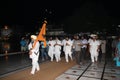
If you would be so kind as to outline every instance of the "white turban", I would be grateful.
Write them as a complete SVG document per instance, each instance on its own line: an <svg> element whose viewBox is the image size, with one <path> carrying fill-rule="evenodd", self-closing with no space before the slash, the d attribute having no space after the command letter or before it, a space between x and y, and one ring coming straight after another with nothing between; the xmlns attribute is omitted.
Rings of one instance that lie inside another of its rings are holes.
<svg viewBox="0 0 120 80"><path fill-rule="evenodd" d="M98 35L94 34L91 34L90 37L96 37Z"/></svg>
<svg viewBox="0 0 120 80"><path fill-rule="evenodd" d="M33 35L31 35L32 40L33 39L37 39L37 36Z"/></svg>

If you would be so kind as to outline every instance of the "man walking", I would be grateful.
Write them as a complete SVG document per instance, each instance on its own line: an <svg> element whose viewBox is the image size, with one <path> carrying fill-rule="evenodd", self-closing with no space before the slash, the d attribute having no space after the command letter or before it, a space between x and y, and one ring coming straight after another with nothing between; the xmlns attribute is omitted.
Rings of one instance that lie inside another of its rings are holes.
<svg viewBox="0 0 120 80"><path fill-rule="evenodd" d="M39 54L39 48L40 46L39 41L37 41L35 47L32 46L35 44L35 40L37 39L37 36L33 35L31 35L31 41L28 46L30 58L32 59L32 68L31 73L32 75L35 74L35 70L39 71L40 70L38 62Z"/></svg>

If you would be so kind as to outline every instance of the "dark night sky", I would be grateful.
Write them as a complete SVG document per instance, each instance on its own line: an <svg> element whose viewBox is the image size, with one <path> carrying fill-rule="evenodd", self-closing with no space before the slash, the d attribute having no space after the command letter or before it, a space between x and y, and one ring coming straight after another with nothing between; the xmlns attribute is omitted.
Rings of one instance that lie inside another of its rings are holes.
<svg viewBox="0 0 120 80"><path fill-rule="evenodd" d="M115 0L112 1L108 0L80 0L76 1L74 0L70 1L60 0L61 1L55 0L34 0L18 0L12 1L14 0L9 0L0 3L0 24L2 25L6 24L11 25L25 25L26 27L30 26L29 27L37 26L42 23L43 19L47 17L48 23L64 24L64 29L69 32L71 32L71 30L75 32L79 32L80 30L74 28L79 27L81 28L81 31L86 31L86 29L91 28L91 30L101 28L101 26L105 27L106 26L102 26L107 24L106 28L110 26L107 25L118 24L119 24L120 18L119 13L120 15L119 8L120 10L119 2ZM68 28L69 26L69 30Z"/></svg>

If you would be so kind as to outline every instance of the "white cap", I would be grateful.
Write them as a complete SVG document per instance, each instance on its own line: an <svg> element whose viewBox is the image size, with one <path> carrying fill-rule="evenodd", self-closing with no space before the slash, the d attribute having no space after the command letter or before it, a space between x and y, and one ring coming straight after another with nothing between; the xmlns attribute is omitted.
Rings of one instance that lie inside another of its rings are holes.
<svg viewBox="0 0 120 80"><path fill-rule="evenodd" d="M117 38L115 37L117 36L112 36L113 39Z"/></svg>
<svg viewBox="0 0 120 80"><path fill-rule="evenodd" d="M33 39L37 39L37 36L33 35L31 35L32 40Z"/></svg>
<svg viewBox="0 0 120 80"><path fill-rule="evenodd" d="M90 37L96 37L98 35L94 34L91 34Z"/></svg>

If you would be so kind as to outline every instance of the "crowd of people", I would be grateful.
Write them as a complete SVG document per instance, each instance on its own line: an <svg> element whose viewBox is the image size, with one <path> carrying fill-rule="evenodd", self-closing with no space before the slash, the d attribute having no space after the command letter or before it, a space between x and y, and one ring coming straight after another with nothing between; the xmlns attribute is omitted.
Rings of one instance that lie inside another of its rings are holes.
<svg viewBox="0 0 120 80"><path fill-rule="evenodd" d="M32 60L32 67L31 74L34 74L36 70L39 71L39 64L38 66L39 55L41 55L42 60L49 59L51 61L55 60L57 62L61 61L61 55L65 54L64 55L65 59L66 63L67 63L74 60L76 61L76 64L81 65L85 64L85 62L89 59L90 59L92 63L96 63L101 62L102 57L103 57L106 52L106 40L102 37L98 37L98 35L94 34L89 35L91 36L83 35L82 36L76 35L72 36L74 37L69 36L65 36L61 38L62 37L55 36L51 36L46 39L47 41L46 40L47 45L46 48L43 44L43 41L38 41L35 47L33 48L34 41L36 40L37 36L35 35L31 35L31 40L29 44L28 43L28 48L30 56L30 57Z"/></svg>

